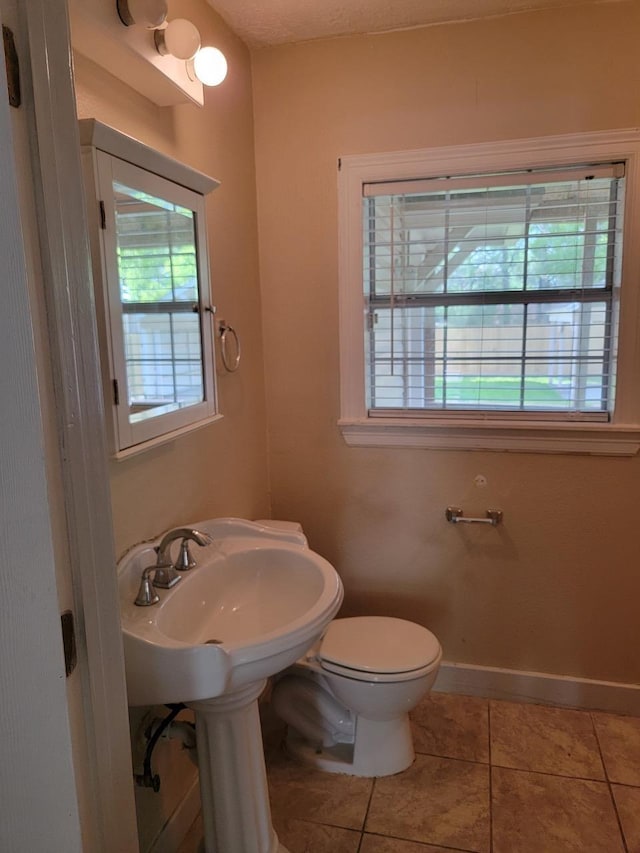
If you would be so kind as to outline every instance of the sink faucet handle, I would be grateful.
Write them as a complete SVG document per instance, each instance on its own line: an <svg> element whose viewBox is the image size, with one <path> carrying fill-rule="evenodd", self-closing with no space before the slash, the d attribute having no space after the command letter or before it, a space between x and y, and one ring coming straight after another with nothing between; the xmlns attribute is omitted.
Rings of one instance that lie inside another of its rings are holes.
<svg viewBox="0 0 640 853"><path fill-rule="evenodd" d="M196 562L191 553L188 539L184 538L181 542L178 558L174 564L174 568L179 571L186 571L196 567Z"/></svg>
<svg viewBox="0 0 640 853"><path fill-rule="evenodd" d="M197 564L192 555L189 544L191 540L202 547L210 544L214 541L209 534L195 530L189 531L189 535L184 536L180 544L180 548L178 558L174 564L174 568L179 571L186 571L196 567Z"/></svg>
<svg viewBox="0 0 640 853"><path fill-rule="evenodd" d="M148 606L156 604L159 600L158 595L153 587L151 575L157 568L153 565L144 569L141 579L140 587L136 598L134 602L135 606Z"/></svg>

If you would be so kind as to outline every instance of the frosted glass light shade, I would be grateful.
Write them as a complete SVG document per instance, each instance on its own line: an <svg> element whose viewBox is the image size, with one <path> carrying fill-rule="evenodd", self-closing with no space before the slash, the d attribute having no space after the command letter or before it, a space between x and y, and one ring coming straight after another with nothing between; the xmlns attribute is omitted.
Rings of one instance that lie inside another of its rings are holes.
<svg viewBox="0 0 640 853"><path fill-rule="evenodd" d="M201 43L200 34L196 26L186 19L177 18L169 22L165 28L156 30L154 34L155 43L159 53L163 55L170 54L181 60L191 60L199 50Z"/></svg>
<svg viewBox="0 0 640 853"><path fill-rule="evenodd" d="M116 5L118 14L122 22L127 26L138 25L146 28L153 29L162 25L166 18L168 10L167 0L116 0Z"/></svg>
<svg viewBox="0 0 640 853"><path fill-rule="evenodd" d="M207 46L200 49L196 54L194 58L194 71L197 78L206 86L217 86L225 79L227 72L227 62L225 56L219 49Z"/></svg>

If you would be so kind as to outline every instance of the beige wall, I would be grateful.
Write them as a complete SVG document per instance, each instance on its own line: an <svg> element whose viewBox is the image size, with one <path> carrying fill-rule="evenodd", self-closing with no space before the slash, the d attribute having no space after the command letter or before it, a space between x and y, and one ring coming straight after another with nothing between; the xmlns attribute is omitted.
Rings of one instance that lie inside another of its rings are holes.
<svg viewBox="0 0 640 853"><path fill-rule="evenodd" d="M636 518L640 495L640 460L518 454L347 448L338 432L337 231L336 163L340 155L476 142L640 125L639 1L541 12L376 36L338 39L255 51L253 58L261 273L273 516L302 520L313 547L334 562L346 585L346 612L402 615L432 627L441 640L447 660L630 682L640 682L640 657L637 646L640 551ZM448 504L461 505L469 515L495 506L505 512L501 530L447 526L443 511ZM478 473L487 477L485 489L473 484Z"/></svg>
<svg viewBox="0 0 640 853"><path fill-rule="evenodd" d="M229 62L229 76L222 87L206 91L204 109L188 104L161 109L81 56L75 58L76 92L79 117L96 118L220 180L222 185L208 198L207 208L214 301L221 316L238 329L243 349L242 365L236 374L227 374L219 362L218 389L223 420L164 446L110 466L116 552L120 554L136 542L157 536L169 527L216 516L264 517L269 514L267 470L265 401L257 256L257 238L250 55L243 44L226 28L204 0L181 0L178 11L197 25L205 42L223 49ZM146 851L184 796L197 772L177 742L160 742L154 753L154 771L161 774L162 786L159 795L147 789L136 789L141 851ZM142 755L138 735L145 709L133 709L131 721L136 770L140 768ZM167 713L166 708L157 708L158 715Z"/></svg>

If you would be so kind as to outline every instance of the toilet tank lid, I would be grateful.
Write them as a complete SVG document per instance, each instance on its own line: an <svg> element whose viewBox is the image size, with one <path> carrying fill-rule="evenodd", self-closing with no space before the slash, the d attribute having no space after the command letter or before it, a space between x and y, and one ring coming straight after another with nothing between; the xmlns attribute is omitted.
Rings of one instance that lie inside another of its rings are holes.
<svg viewBox="0 0 640 853"><path fill-rule="evenodd" d="M279 520L269 519L256 519L255 523L265 527L288 532L303 533L302 525L296 521Z"/></svg>
<svg viewBox="0 0 640 853"><path fill-rule="evenodd" d="M400 673L422 668L437 659L441 652L440 644L434 634L424 627L408 621L391 617L368 616L337 619L331 623L322 641L318 656L323 660L354 669L380 673Z"/></svg>

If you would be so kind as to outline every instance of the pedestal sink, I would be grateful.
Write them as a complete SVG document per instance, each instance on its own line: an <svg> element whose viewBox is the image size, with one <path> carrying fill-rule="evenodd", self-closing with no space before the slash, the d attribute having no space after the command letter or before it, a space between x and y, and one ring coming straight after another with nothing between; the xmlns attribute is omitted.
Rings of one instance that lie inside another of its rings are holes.
<svg viewBox="0 0 640 853"><path fill-rule="evenodd" d="M268 677L289 666L314 644L339 609L343 595L341 582L332 565L309 549L303 534L278 530L240 519L216 519L189 525L212 536L212 545L194 549L197 567L184 573L176 587L158 591L161 601L147 608L134 605L143 568L155 563L154 542L135 547L119 562L118 577L128 694L131 706L185 702L195 713L206 853L284 853L271 824L257 702Z"/></svg>

